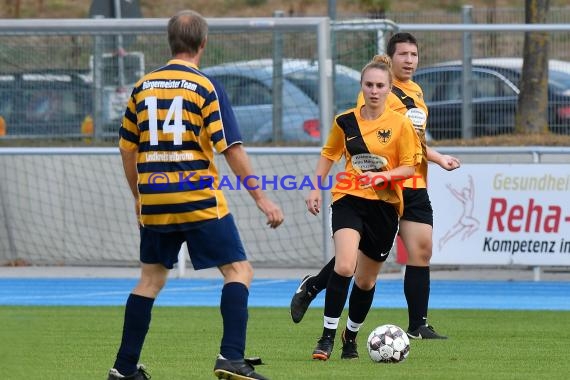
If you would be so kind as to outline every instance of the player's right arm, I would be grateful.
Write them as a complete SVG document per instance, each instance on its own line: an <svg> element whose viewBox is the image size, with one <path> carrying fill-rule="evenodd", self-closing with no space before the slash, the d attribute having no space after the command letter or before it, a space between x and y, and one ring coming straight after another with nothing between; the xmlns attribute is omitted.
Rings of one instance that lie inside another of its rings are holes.
<svg viewBox="0 0 570 380"><path fill-rule="evenodd" d="M124 171L129 187L134 198L135 204L135 211L137 219L140 224L140 216L141 208L138 190L138 180L137 163L137 159L138 151L131 151L120 148L120 150L123 166Z"/></svg>
<svg viewBox="0 0 570 380"><path fill-rule="evenodd" d="M229 99L222 86L215 81L211 80L215 90L211 92L203 110L205 120L207 120L206 128L211 138L211 141L217 151L223 154L231 170L244 184L250 195L254 200L257 206L267 216L267 224L272 228L276 228L283 223L284 217L281 208L267 197L263 190L258 187L254 178L254 173L249 158L242 145L241 140L241 135Z"/></svg>
<svg viewBox="0 0 570 380"><path fill-rule="evenodd" d="M306 199L306 204L308 211L314 215L316 215L319 213L322 206L322 201L321 190L318 186L314 186L314 188L309 193ZM326 157L321 155L319 158L315 172L315 179L314 184L323 183L323 179L327 176L334 163L334 161ZM318 179L321 178L321 181Z"/></svg>
<svg viewBox="0 0 570 380"><path fill-rule="evenodd" d="M336 116L326 142L323 148L316 167L314 177L313 188L309 193L305 200L308 211L314 215L318 214L322 206L322 199L321 190L317 184L322 183L330 171L334 163L340 159L345 149L345 145L344 141L345 135L341 128L337 125Z"/></svg>
<svg viewBox="0 0 570 380"><path fill-rule="evenodd" d="M138 129L135 100L131 93L125 112L119 132L119 148L122 160L123 167L127 182L135 201L135 210L137 218L140 224L140 216L141 208L138 187L138 174L137 167L138 147L140 135L140 130Z"/></svg>
<svg viewBox="0 0 570 380"><path fill-rule="evenodd" d="M276 228L283 222L284 218L283 213L279 206L269 199L255 181L253 177L253 170L246 152L241 144L234 144L224 150L223 153L228 164L233 173L241 180L244 180L244 184L250 194L258 207L267 217L267 224L272 228Z"/></svg>
<svg viewBox="0 0 570 380"><path fill-rule="evenodd" d="M138 152L134 151L126 150L120 147L120 151L124 170L128 185L135 199L138 199L138 181L137 162L137 158Z"/></svg>

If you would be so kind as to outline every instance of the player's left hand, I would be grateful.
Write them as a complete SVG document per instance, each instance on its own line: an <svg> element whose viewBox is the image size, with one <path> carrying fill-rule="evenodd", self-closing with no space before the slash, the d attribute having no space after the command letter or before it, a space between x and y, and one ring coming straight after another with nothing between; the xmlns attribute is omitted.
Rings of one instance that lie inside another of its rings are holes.
<svg viewBox="0 0 570 380"><path fill-rule="evenodd" d="M372 187L376 188L382 185L386 181L386 177L376 172L367 171L367 172L362 173L362 175L358 177L358 181L360 186L360 188L364 189Z"/></svg>
<svg viewBox="0 0 570 380"><path fill-rule="evenodd" d="M460 164L460 160L455 157L448 155L442 155L442 158L439 164L444 169L450 171L454 170L460 167L461 163Z"/></svg>
<svg viewBox="0 0 570 380"><path fill-rule="evenodd" d="M283 223L284 219L283 213L280 207L268 198L262 197L256 201L258 208L266 215L267 219L267 224L272 228L276 228Z"/></svg>

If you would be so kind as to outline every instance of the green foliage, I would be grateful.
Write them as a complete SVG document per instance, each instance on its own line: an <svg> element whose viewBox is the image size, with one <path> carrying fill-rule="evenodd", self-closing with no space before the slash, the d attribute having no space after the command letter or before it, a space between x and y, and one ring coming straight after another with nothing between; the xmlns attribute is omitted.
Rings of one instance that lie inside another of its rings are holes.
<svg viewBox="0 0 570 380"><path fill-rule="evenodd" d="M255 7L265 5L267 2L267 0L244 0L245 4L248 6Z"/></svg>
<svg viewBox="0 0 570 380"><path fill-rule="evenodd" d="M457 12L461 11L462 8L464 3L462 0L453 0L446 2L446 4L442 4L442 6L446 11L451 12Z"/></svg>
<svg viewBox="0 0 570 380"><path fill-rule="evenodd" d="M391 4L391 0L359 0L360 7L365 10L371 12L386 11L390 9Z"/></svg>
<svg viewBox="0 0 570 380"><path fill-rule="evenodd" d="M231 9L237 7L253 7L253 8L262 6L267 4L267 0L225 0L225 6L229 9Z"/></svg>
<svg viewBox="0 0 570 380"><path fill-rule="evenodd" d="M570 372L567 354L570 332L567 327L570 312L530 311L430 310L430 318L439 330L451 337L445 341L412 341L410 357L404 362L396 365L377 364L368 359L364 342L370 330L380 324L391 323L406 327L407 315L404 309L372 309L359 337L361 359L353 361L340 361L340 340L336 345L332 359L326 362L314 362L310 355L322 329L322 308L310 308L302 323L295 325L291 322L287 308L251 308L246 355L261 356L268 365L257 367L260 373L277 380L362 379L378 378L403 379L560 379ZM4 379L103 379L113 362L119 344L123 319L123 307L0 307L0 350ZM156 307L141 360L156 379L210 379L221 336L221 318L217 307Z"/></svg>

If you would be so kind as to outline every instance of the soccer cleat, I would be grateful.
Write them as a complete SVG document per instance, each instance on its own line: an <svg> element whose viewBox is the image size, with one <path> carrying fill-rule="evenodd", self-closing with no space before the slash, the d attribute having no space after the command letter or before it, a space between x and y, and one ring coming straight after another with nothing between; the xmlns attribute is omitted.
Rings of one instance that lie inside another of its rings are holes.
<svg viewBox="0 0 570 380"><path fill-rule="evenodd" d="M342 338L342 343L343 343L341 355L341 359L358 359L359 355L357 350L357 346L356 339L346 340L345 335L346 330L343 330L341 338Z"/></svg>
<svg viewBox="0 0 570 380"><path fill-rule="evenodd" d="M316 346L313 352L312 357L314 359L325 361L329 359L331 355L333 349L334 343L334 337L325 335L321 337L318 341Z"/></svg>
<svg viewBox="0 0 570 380"><path fill-rule="evenodd" d="M218 355L214 368L214 374L218 379L237 380L269 380L269 379L255 372L253 365L258 365L263 364L260 358L255 358L249 359L249 358L233 360L225 359L222 355Z"/></svg>
<svg viewBox="0 0 570 380"><path fill-rule="evenodd" d="M407 333L408 337L412 339L447 339L447 336L444 336L437 333L432 326L428 325L423 325L412 331L408 330Z"/></svg>
<svg viewBox="0 0 570 380"><path fill-rule="evenodd" d="M308 308L310 304L315 298L318 294L307 289L307 280L316 276L312 275L306 275L302 280L298 288L292 298L290 306L290 312L292 319L294 323L299 323L302 319Z"/></svg>
<svg viewBox="0 0 570 380"><path fill-rule="evenodd" d="M144 365L138 364L136 372L128 376L122 375L119 371L114 368L110 369L108 376L108 380L116 380L120 379L127 380L147 380L152 378L146 371Z"/></svg>

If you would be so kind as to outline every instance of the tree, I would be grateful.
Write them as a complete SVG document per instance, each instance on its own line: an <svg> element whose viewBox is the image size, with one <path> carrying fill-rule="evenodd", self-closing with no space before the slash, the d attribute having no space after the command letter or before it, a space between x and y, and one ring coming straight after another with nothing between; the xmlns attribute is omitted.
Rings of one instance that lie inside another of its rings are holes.
<svg viewBox="0 0 570 380"><path fill-rule="evenodd" d="M370 18L377 19L384 19L387 11L390 7L391 0L359 0L360 7L364 9L368 14Z"/></svg>
<svg viewBox="0 0 570 380"><path fill-rule="evenodd" d="M548 32L526 32L524 40L523 65L518 106L515 122L515 129L516 133L530 134L548 131L548 55L549 37ZM525 24L545 23L549 7L550 0L525 0Z"/></svg>

